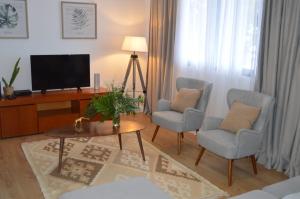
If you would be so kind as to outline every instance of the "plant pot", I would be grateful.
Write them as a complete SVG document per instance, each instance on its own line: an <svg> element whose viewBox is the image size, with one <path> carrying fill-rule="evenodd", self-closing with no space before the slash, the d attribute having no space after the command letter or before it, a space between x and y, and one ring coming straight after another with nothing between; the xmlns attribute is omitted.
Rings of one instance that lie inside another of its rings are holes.
<svg viewBox="0 0 300 199"><path fill-rule="evenodd" d="M120 114L116 113L115 113L112 119L113 127L114 128L119 128L120 126Z"/></svg>
<svg viewBox="0 0 300 199"><path fill-rule="evenodd" d="M13 96L14 94L14 88L12 87L3 87L4 95L4 96L9 98Z"/></svg>

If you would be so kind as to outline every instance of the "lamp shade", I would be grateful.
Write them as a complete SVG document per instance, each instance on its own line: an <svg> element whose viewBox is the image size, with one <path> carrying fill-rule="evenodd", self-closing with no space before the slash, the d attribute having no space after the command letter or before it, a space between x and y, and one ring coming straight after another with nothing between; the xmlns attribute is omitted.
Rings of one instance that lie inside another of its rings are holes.
<svg viewBox="0 0 300 199"><path fill-rule="evenodd" d="M145 37L138 37L130 36L126 36L124 39L122 46L122 50L124 50L134 52L147 52L148 50L146 39Z"/></svg>

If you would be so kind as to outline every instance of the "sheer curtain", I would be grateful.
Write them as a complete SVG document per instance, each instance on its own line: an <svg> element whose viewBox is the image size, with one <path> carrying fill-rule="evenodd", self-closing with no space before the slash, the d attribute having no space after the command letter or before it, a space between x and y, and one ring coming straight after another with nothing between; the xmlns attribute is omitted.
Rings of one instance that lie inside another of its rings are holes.
<svg viewBox="0 0 300 199"><path fill-rule="evenodd" d="M223 116L227 113L226 95L229 88L253 89L254 85L257 62L263 0L179 0L175 47L175 76L186 76L209 81L214 84L207 112L208 115L219 116Z"/></svg>

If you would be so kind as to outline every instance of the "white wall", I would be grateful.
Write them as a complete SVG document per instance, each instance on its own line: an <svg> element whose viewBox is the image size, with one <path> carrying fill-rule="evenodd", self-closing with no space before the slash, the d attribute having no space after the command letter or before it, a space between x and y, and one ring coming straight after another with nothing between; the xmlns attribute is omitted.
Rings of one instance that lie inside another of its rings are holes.
<svg viewBox="0 0 300 199"><path fill-rule="evenodd" d="M13 66L19 56L21 59L20 65L21 71L14 85L15 89L31 89L30 55L35 54L70 54L89 53L91 56L91 85L93 85L93 76L94 72L99 72L101 76L101 84L109 83L113 80L118 83L122 82L127 66L129 60L130 52L121 51L122 42L125 35L147 36L148 30L149 6L150 0L81 0L81 2L90 2L97 3L98 19L98 37L95 41L86 39L82 40L65 40L61 39L61 8L59 0L27 0L28 6L29 39L0 39L0 76L10 78ZM146 54L140 54L140 61L145 72L146 66Z"/></svg>

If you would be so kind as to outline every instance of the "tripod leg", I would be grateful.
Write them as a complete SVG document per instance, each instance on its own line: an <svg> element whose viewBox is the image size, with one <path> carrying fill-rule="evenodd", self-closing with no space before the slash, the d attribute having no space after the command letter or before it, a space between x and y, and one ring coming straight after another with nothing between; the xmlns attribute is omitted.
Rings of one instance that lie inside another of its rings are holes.
<svg viewBox="0 0 300 199"><path fill-rule="evenodd" d="M136 83L136 60L134 57L133 62L133 70L132 79L133 83L132 81L133 85L133 94L132 95L134 99L135 97Z"/></svg>
<svg viewBox="0 0 300 199"><path fill-rule="evenodd" d="M144 93L146 90L146 88L144 80L142 73L142 72L139 61L140 60L136 59L137 67L140 78L141 84L143 91Z"/></svg>
<svg viewBox="0 0 300 199"><path fill-rule="evenodd" d="M127 68L127 69L124 79L122 86L122 90L124 91L126 86L127 81L129 76L132 64L132 59L131 57Z"/></svg>
<svg viewBox="0 0 300 199"><path fill-rule="evenodd" d="M138 72L140 77L141 85L143 90L144 96L144 102L145 104L144 109L146 106L147 110L149 110L149 106L147 98L147 90L144 80L142 72L138 58L136 60Z"/></svg>

